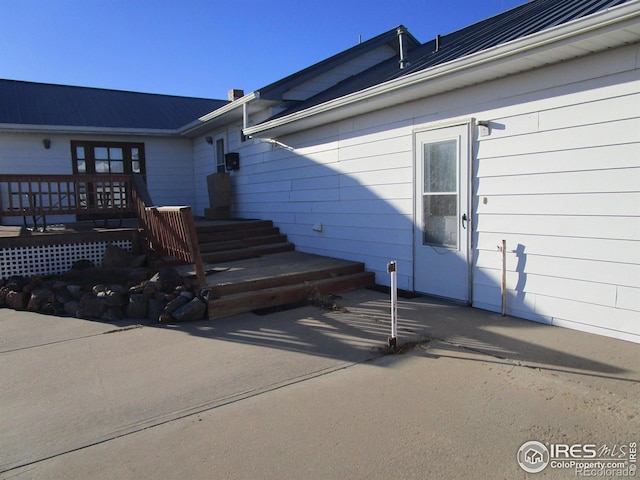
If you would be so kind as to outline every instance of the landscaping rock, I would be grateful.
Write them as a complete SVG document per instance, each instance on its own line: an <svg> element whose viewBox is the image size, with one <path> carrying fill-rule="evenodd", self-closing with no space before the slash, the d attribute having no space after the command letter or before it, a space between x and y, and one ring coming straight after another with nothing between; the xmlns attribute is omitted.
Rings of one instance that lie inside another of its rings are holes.
<svg viewBox="0 0 640 480"><path fill-rule="evenodd" d="M12 276L7 279L6 288L11 291L18 292L22 292L25 286L31 281L30 278L22 276Z"/></svg>
<svg viewBox="0 0 640 480"><path fill-rule="evenodd" d="M103 260L103 268L122 267L126 267L131 266L136 258L132 253L126 250L111 244L108 244L106 248Z"/></svg>
<svg viewBox="0 0 640 480"><path fill-rule="evenodd" d="M98 319L102 317L105 311L107 306L103 299L97 298L93 293L87 293L80 299L77 314L78 317L83 318L93 318Z"/></svg>
<svg viewBox="0 0 640 480"><path fill-rule="evenodd" d="M78 317L79 317L78 313L79 309L79 302L76 300L70 300L72 301L65 302L63 305L63 309L66 314L71 316Z"/></svg>
<svg viewBox="0 0 640 480"><path fill-rule="evenodd" d="M154 296L154 295L162 290L162 286L160 282L153 281L149 281L145 282L142 289L142 294L148 296Z"/></svg>
<svg viewBox="0 0 640 480"><path fill-rule="evenodd" d="M147 317L149 320L159 322L162 314L166 306L166 302L165 302L160 298L151 297L148 302L148 308Z"/></svg>
<svg viewBox="0 0 640 480"><path fill-rule="evenodd" d="M177 297L169 302L166 307L165 310L167 313L172 314L178 309L187 304L190 300L185 297L181 296L177 296Z"/></svg>
<svg viewBox="0 0 640 480"><path fill-rule="evenodd" d="M189 300L191 300L194 298L194 294L192 292L188 291L181 291L179 295Z"/></svg>
<svg viewBox="0 0 640 480"><path fill-rule="evenodd" d="M0 307L5 306L6 304L6 296L9 291L9 290L6 286L2 286L1 288L0 286Z"/></svg>
<svg viewBox="0 0 640 480"><path fill-rule="evenodd" d="M6 293L5 301L6 305L10 308L17 310L25 310L27 304L28 294L20 291L10 291Z"/></svg>
<svg viewBox="0 0 640 480"><path fill-rule="evenodd" d="M72 265L71 270L82 270L86 269L95 268L95 266L91 261L84 259L76 261Z"/></svg>
<svg viewBox="0 0 640 480"><path fill-rule="evenodd" d="M169 292L173 290L177 287L184 284L184 280L183 279L175 268L169 267L164 267L159 270L150 280L154 282L158 282L161 286L161 289L166 292Z"/></svg>
<svg viewBox="0 0 640 480"><path fill-rule="evenodd" d="M40 286L42 287L37 287L32 291L29 299L27 305L26 309L31 312L36 312L42 310L45 304L55 300L54 292L48 288ZM50 305L47 313L52 313L53 307L54 306Z"/></svg>
<svg viewBox="0 0 640 480"><path fill-rule="evenodd" d="M124 318L124 314L122 310L119 308L110 307L109 309L108 307L102 316L101 319L107 321L116 321L121 320Z"/></svg>
<svg viewBox="0 0 640 480"><path fill-rule="evenodd" d="M128 299L125 294L118 292L120 291L115 291L111 289L105 290L104 300L108 307L119 308L124 306L128 304Z"/></svg>
<svg viewBox="0 0 640 480"><path fill-rule="evenodd" d="M205 316L206 302L196 296L198 286L180 276L176 269L169 267L161 269L150 278L150 270L143 268L119 267L97 268L90 262L85 260L74 263L74 269L52 278L36 276L31 277L15 276L5 280L0 280L0 307L54 314L64 314L81 318L115 321L128 317L134 319L149 319L153 321L166 322L200 320Z"/></svg>
<svg viewBox="0 0 640 480"><path fill-rule="evenodd" d="M126 308L126 317L131 318L138 319L147 318L148 312L148 298L141 294L134 294L130 296L128 304Z"/></svg>
<svg viewBox="0 0 640 480"><path fill-rule="evenodd" d="M204 315L206 308L206 304L198 298L195 298L183 306L179 308L172 313L173 318L178 321L182 322L200 320L204 319Z"/></svg>

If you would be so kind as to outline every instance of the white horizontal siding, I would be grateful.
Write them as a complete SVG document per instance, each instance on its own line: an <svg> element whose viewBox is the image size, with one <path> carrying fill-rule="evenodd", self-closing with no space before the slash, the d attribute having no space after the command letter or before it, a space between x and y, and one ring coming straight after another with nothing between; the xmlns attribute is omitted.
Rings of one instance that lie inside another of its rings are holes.
<svg viewBox="0 0 640 480"><path fill-rule="evenodd" d="M639 254L638 240L615 240L553 236L530 235L514 234L483 232L475 242L475 248L480 252L487 252L491 254L496 251L502 240L506 240L508 253L519 248L529 255L537 255L547 257L556 257L619 263L635 263Z"/></svg>
<svg viewBox="0 0 640 480"><path fill-rule="evenodd" d="M168 139L158 138L145 141L145 151L147 175L147 186L153 201L156 205L186 205L191 206L195 204L195 198L193 186L194 171L192 145L189 139Z"/></svg>
<svg viewBox="0 0 640 480"><path fill-rule="evenodd" d="M413 179L411 125L405 120L400 123L390 123L389 129L365 127L360 131L355 131L351 122L279 140L293 147L294 151L268 145L257 154L254 145L252 151L241 152L242 166L238 176L234 178L234 195L237 207L236 214L245 217L272 219L290 239L302 251L365 262L368 268L376 273L378 282L388 283L386 264L394 258L402 268L398 281L401 288L412 289L412 214L413 208L412 185ZM313 231L313 225L322 223L322 232Z"/></svg>
<svg viewBox="0 0 640 480"><path fill-rule="evenodd" d="M533 204L537 205L537 213L547 215L582 216L618 216L635 217L640 216L640 194L634 191L619 193L606 192L576 193L546 193L540 192L516 194L494 194L490 196L480 196L479 204L476 210L478 215L518 215L525 211ZM546 189L547 185L543 181L541 190ZM609 184L607 189L611 191L611 184ZM483 187L489 189L485 183Z"/></svg>
<svg viewBox="0 0 640 480"><path fill-rule="evenodd" d="M624 80L619 85L612 79L624 77L613 75L609 87L599 77L597 89L587 88L594 83L590 79L571 85L571 91L518 105L516 115L501 107L499 116L491 119L491 135L478 138L474 205L475 215L474 305L494 311L500 310L501 256L497 248L503 238L507 241L506 274L509 314L640 342L640 168L640 82ZM522 110L527 105L532 107L531 111Z"/></svg>
<svg viewBox="0 0 640 480"><path fill-rule="evenodd" d="M611 145L632 144L638 141L637 133L640 129L640 118L635 118L598 124L580 125L564 129L534 132L528 134L516 135L512 137L506 137L493 141L481 141L478 152L478 159L521 155L528 155L533 153L574 150Z"/></svg>
<svg viewBox="0 0 640 480"><path fill-rule="evenodd" d="M500 309L500 256L496 248L503 238L507 240L507 280L509 313L522 317L639 341L637 330L640 252L640 119L637 44L491 82L359 116L278 139L295 149L291 151L254 141L242 148L242 168L234 178L237 213L242 216L273 219L301 250L362 261L377 274L376 281L388 284L386 265L391 258L399 260L400 287L412 289L413 253L414 170L413 132L453 118L473 118L490 121L491 135L473 140L473 305L495 311ZM313 231L314 224L322 223L322 232Z"/></svg>
<svg viewBox="0 0 640 480"><path fill-rule="evenodd" d="M6 133L0 132L0 172L4 174L62 174L67 175L72 174L72 167L70 141L77 138L64 135ZM50 139L52 143L49 150L44 149L43 142L44 137Z"/></svg>
<svg viewBox="0 0 640 480"><path fill-rule="evenodd" d="M640 265L631 262L635 259L629 258L626 263L619 263L551 256L546 256L529 254L523 245L515 246L521 252L516 252L507 245L507 279L514 284L522 282L531 275L544 276L550 278L559 278L612 285L616 285L640 288ZM479 271L475 281L481 282L481 279L487 276L491 276L490 281L493 282L501 267L500 255L495 251L481 251L477 254L476 267Z"/></svg>
<svg viewBox="0 0 640 480"><path fill-rule="evenodd" d="M527 210L523 210L519 215L480 215L476 223L477 230L480 234L484 232L528 235L549 236L621 240L638 240L638 233L640 229L640 219L636 217L612 216L582 216L548 215L535 213L535 202Z"/></svg>

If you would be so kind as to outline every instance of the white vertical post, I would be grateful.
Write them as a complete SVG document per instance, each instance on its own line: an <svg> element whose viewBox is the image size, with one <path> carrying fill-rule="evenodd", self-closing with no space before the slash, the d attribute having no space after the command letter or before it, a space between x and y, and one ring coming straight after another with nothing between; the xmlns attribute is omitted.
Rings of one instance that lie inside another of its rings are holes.
<svg viewBox="0 0 640 480"><path fill-rule="evenodd" d="M391 312L391 335L389 338L389 347L395 349L397 344L397 266L396 261L392 261L387 265L387 269L390 274Z"/></svg>
<svg viewBox="0 0 640 480"><path fill-rule="evenodd" d="M246 103L247 102L243 103L243 129L249 127L248 105L247 103Z"/></svg>
<svg viewBox="0 0 640 480"><path fill-rule="evenodd" d="M506 317L507 309L507 303L506 280L506 240L503 239L501 245L498 246L498 249L501 254L501 315Z"/></svg>

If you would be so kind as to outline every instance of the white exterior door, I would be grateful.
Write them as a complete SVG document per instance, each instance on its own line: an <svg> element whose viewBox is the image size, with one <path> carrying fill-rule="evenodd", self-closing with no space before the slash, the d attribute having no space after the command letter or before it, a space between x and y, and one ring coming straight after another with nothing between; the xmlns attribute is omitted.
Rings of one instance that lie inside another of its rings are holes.
<svg viewBox="0 0 640 480"><path fill-rule="evenodd" d="M471 235L469 196L469 171L470 157L469 124L465 124L415 133L415 158L416 172L414 238L414 289L419 292L466 302L470 302L470 258L469 251Z"/></svg>

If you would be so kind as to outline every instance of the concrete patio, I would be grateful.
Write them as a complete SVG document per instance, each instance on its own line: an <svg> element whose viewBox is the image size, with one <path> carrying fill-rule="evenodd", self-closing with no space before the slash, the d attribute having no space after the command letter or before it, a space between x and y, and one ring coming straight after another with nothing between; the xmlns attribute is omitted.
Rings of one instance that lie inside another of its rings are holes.
<svg viewBox="0 0 640 480"><path fill-rule="evenodd" d="M385 354L389 329L389 299L384 293L361 289L336 296L334 309L308 306L263 316L250 313L213 321L166 325L129 321L115 324L0 310L0 368L3 386L0 396L0 477L37 479L188 478L254 479L285 478L530 478L515 461L520 446L531 439L544 443L619 445L640 441L640 345L530 322L421 297L399 300L399 354ZM569 470L547 468L535 478L572 478Z"/></svg>

